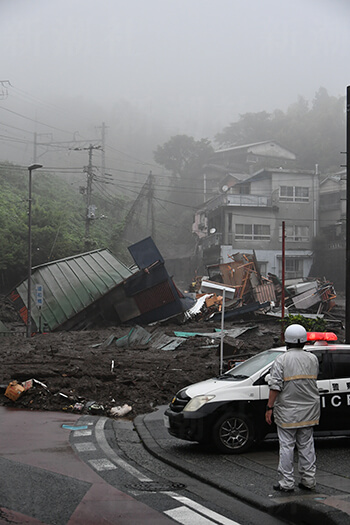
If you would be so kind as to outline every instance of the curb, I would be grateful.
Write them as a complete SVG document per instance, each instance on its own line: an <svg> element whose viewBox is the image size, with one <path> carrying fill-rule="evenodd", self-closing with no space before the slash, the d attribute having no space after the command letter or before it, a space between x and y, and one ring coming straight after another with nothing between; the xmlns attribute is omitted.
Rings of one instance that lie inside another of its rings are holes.
<svg viewBox="0 0 350 525"><path fill-rule="evenodd" d="M168 453L153 436L148 424L148 420L161 419L161 418L154 413L137 416L133 421L135 429L146 450L156 458L192 477L222 491L248 504L273 516L287 521L296 525L313 525L319 521L324 525L348 525L350 516L337 509L330 507L327 509L321 501L310 501L291 499L294 496L282 496L280 504L276 499L271 500L264 498L236 485L225 482L225 479L213 476L213 472L208 470L201 469L201 473L194 469L191 464L183 460Z"/></svg>

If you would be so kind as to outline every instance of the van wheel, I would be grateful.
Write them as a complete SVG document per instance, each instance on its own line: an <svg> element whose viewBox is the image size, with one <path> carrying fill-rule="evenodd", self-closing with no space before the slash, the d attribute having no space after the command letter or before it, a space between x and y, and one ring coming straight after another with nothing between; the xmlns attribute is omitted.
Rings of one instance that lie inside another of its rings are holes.
<svg viewBox="0 0 350 525"><path fill-rule="evenodd" d="M214 425L212 437L213 437L213 442L217 450L222 453L237 454L247 451L252 445L254 438L254 432L253 425L249 418L245 415L234 413L226 413L221 416Z"/></svg>

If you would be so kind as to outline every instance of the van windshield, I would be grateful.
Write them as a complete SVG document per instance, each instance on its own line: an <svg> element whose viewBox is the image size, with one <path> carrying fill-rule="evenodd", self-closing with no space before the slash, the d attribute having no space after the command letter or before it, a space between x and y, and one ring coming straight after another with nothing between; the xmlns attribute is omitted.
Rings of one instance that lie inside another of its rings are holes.
<svg viewBox="0 0 350 525"><path fill-rule="evenodd" d="M236 377L238 379L244 379L249 377L273 362L277 356L284 352L280 350L275 349L265 351L237 365L232 369L226 372L222 377L224 380L225 376Z"/></svg>

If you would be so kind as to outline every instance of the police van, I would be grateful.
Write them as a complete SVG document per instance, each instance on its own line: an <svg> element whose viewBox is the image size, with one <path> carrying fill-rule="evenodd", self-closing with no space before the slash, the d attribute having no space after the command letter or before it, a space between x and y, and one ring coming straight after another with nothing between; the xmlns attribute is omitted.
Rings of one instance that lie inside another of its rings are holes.
<svg viewBox="0 0 350 525"><path fill-rule="evenodd" d="M269 395L268 376L272 364L276 357L286 351L285 346L264 351L234 367L220 376L185 387L175 395L164 415L164 423L171 435L184 440L209 444L222 453L238 454L246 451L270 434L277 431L275 425L269 426L265 421L265 412ZM350 431L350 345L338 344L336 335L332 333L323 333L307 332L308 343L304 347L304 351L309 351L317 356L319 363L319 373L317 382L320 395L321 411L320 424L314 427L314 436L347 435Z"/></svg>

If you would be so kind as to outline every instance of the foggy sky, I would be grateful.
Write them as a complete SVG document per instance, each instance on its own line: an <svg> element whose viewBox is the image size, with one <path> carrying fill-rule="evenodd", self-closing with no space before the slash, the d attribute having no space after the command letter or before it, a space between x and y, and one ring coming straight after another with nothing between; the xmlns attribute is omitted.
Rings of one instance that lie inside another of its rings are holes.
<svg viewBox="0 0 350 525"><path fill-rule="evenodd" d="M198 139L215 135L245 112L272 111L277 108L285 111L300 95L311 101L319 87L325 87L330 95L339 96L346 94L346 87L350 82L350 0L0 0L0 41L1 53L0 80L9 80L18 91L1 100L0 106L19 110L34 119L50 119L52 125L62 127L64 118L58 112L50 116L44 114L44 103L57 103L61 108L65 100L76 100L83 104L87 115L90 108L101 113L99 123L108 119L118 101L125 100L150 118L162 122L171 135L185 133ZM0 123L4 121L28 130L33 128L32 121L18 124L14 115L0 111ZM19 94L31 102L26 108Z"/></svg>

